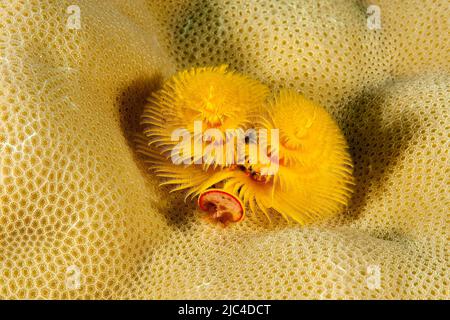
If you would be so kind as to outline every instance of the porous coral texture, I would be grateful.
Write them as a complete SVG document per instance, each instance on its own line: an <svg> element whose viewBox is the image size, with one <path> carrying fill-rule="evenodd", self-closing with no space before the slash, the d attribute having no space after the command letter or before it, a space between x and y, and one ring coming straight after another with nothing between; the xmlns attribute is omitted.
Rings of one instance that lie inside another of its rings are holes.
<svg viewBox="0 0 450 320"><path fill-rule="evenodd" d="M345 0L300 1L288 0L114 0L102 1L0 0L0 298L152 298L311 298L318 299L341 298L449 298L449 136L449 8L447 0L382 0L373 2ZM159 88L162 81L178 70L194 66L224 65L260 80L273 89L292 88L329 110L345 133L355 164L356 190L349 208L335 219L305 227L276 218L269 225L263 215L249 215L244 221L225 229L198 218L194 203L183 203L182 195L168 194L135 153L133 139L146 97ZM381 29L368 28L366 11L374 3L381 11ZM78 8L80 15L80 28L73 24Z"/></svg>

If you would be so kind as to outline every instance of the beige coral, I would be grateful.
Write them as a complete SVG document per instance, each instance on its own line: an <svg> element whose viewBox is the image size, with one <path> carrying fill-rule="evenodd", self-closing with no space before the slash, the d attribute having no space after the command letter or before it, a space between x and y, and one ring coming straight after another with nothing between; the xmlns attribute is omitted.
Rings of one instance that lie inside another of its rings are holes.
<svg viewBox="0 0 450 320"><path fill-rule="evenodd" d="M0 209L0 298L420 298L449 298L449 258L448 254L449 206L449 101L448 4L445 0L375 1L381 10L382 30L369 30L366 25L366 1L173 0L43 1L4 0L0 2ZM275 89L282 87L297 89L332 113L343 129L353 154L357 184L353 202L347 213L320 225L302 227L277 220L270 226L262 215L252 216L232 228L215 227L197 218L194 206L158 187L158 180L148 173L134 150L133 139L146 98L167 76L184 67L224 64L260 80ZM81 30L67 29L67 6L75 4L80 8ZM380 270L380 288L367 286L374 268ZM69 284L79 270L79 286ZM230 266L241 271L230 274Z"/></svg>

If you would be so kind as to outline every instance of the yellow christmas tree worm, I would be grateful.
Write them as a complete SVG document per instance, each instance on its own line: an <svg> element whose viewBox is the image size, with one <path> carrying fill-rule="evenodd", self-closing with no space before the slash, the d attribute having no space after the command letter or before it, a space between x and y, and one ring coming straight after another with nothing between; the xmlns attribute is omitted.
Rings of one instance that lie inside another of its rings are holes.
<svg viewBox="0 0 450 320"><path fill-rule="evenodd" d="M251 124L252 118L262 107L269 93L269 88L255 80L228 70L226 64L218 67L195 68L180 72L167 81L161 90L154 94L145 107L141 122L144 127L144 135L148 137L150 143L164 153L170 152L176 145L172 138L173 132L178 129L184 129L192 135L192 146L197 143L204 144L194 127L200 125L202 135L207 129L215 128L225 133L226 129L233 128L246 128ZM201 153L193 155L198 158L205 155Z"/></svg>
<svg viewBox="0 0 450 320"><path fill-rule="evenodd" d="M292 219L303 225L337 213L347 204L352 192L352 164L345 139L332 117L321 107L292 90L283 90L267 104L268 89L256 81L229 71L223 66L216 68L200 68L181 72L168 81L160 92L154 95L144 113L142 122L145 136L138 139L138 150L147 157L148 162L157 175L167 180L162 184L175 185L174 191L185 190L187 198L197 196L208 201L207 210L211 212L213 217L221 222L240 221L245 211L233 210L240 207L233 195L254 213L262 211L270 220L270 211L276 211L287 219ZM192 155L195 143L206 145L203 134L209 129L217 129L220 133L219 143L228 142L227 129L251 128L267 130L268 136L260 136L255 140L246 140L244 163L223 164L211 166L197 161L205 156L204 152ZM173 140L173 133L181 128L191 140L186 153L176 162L171 156L179 147L178 142ZM253 144L268 143L268 163L254 163L249 160L249 151ZM276 161L276 170L268 174L265 170ZM195 126L199 121L203 129L199 132ZM221 188L212 193L210 188ZM278 139L272 139L275 134Z"/></svg>

